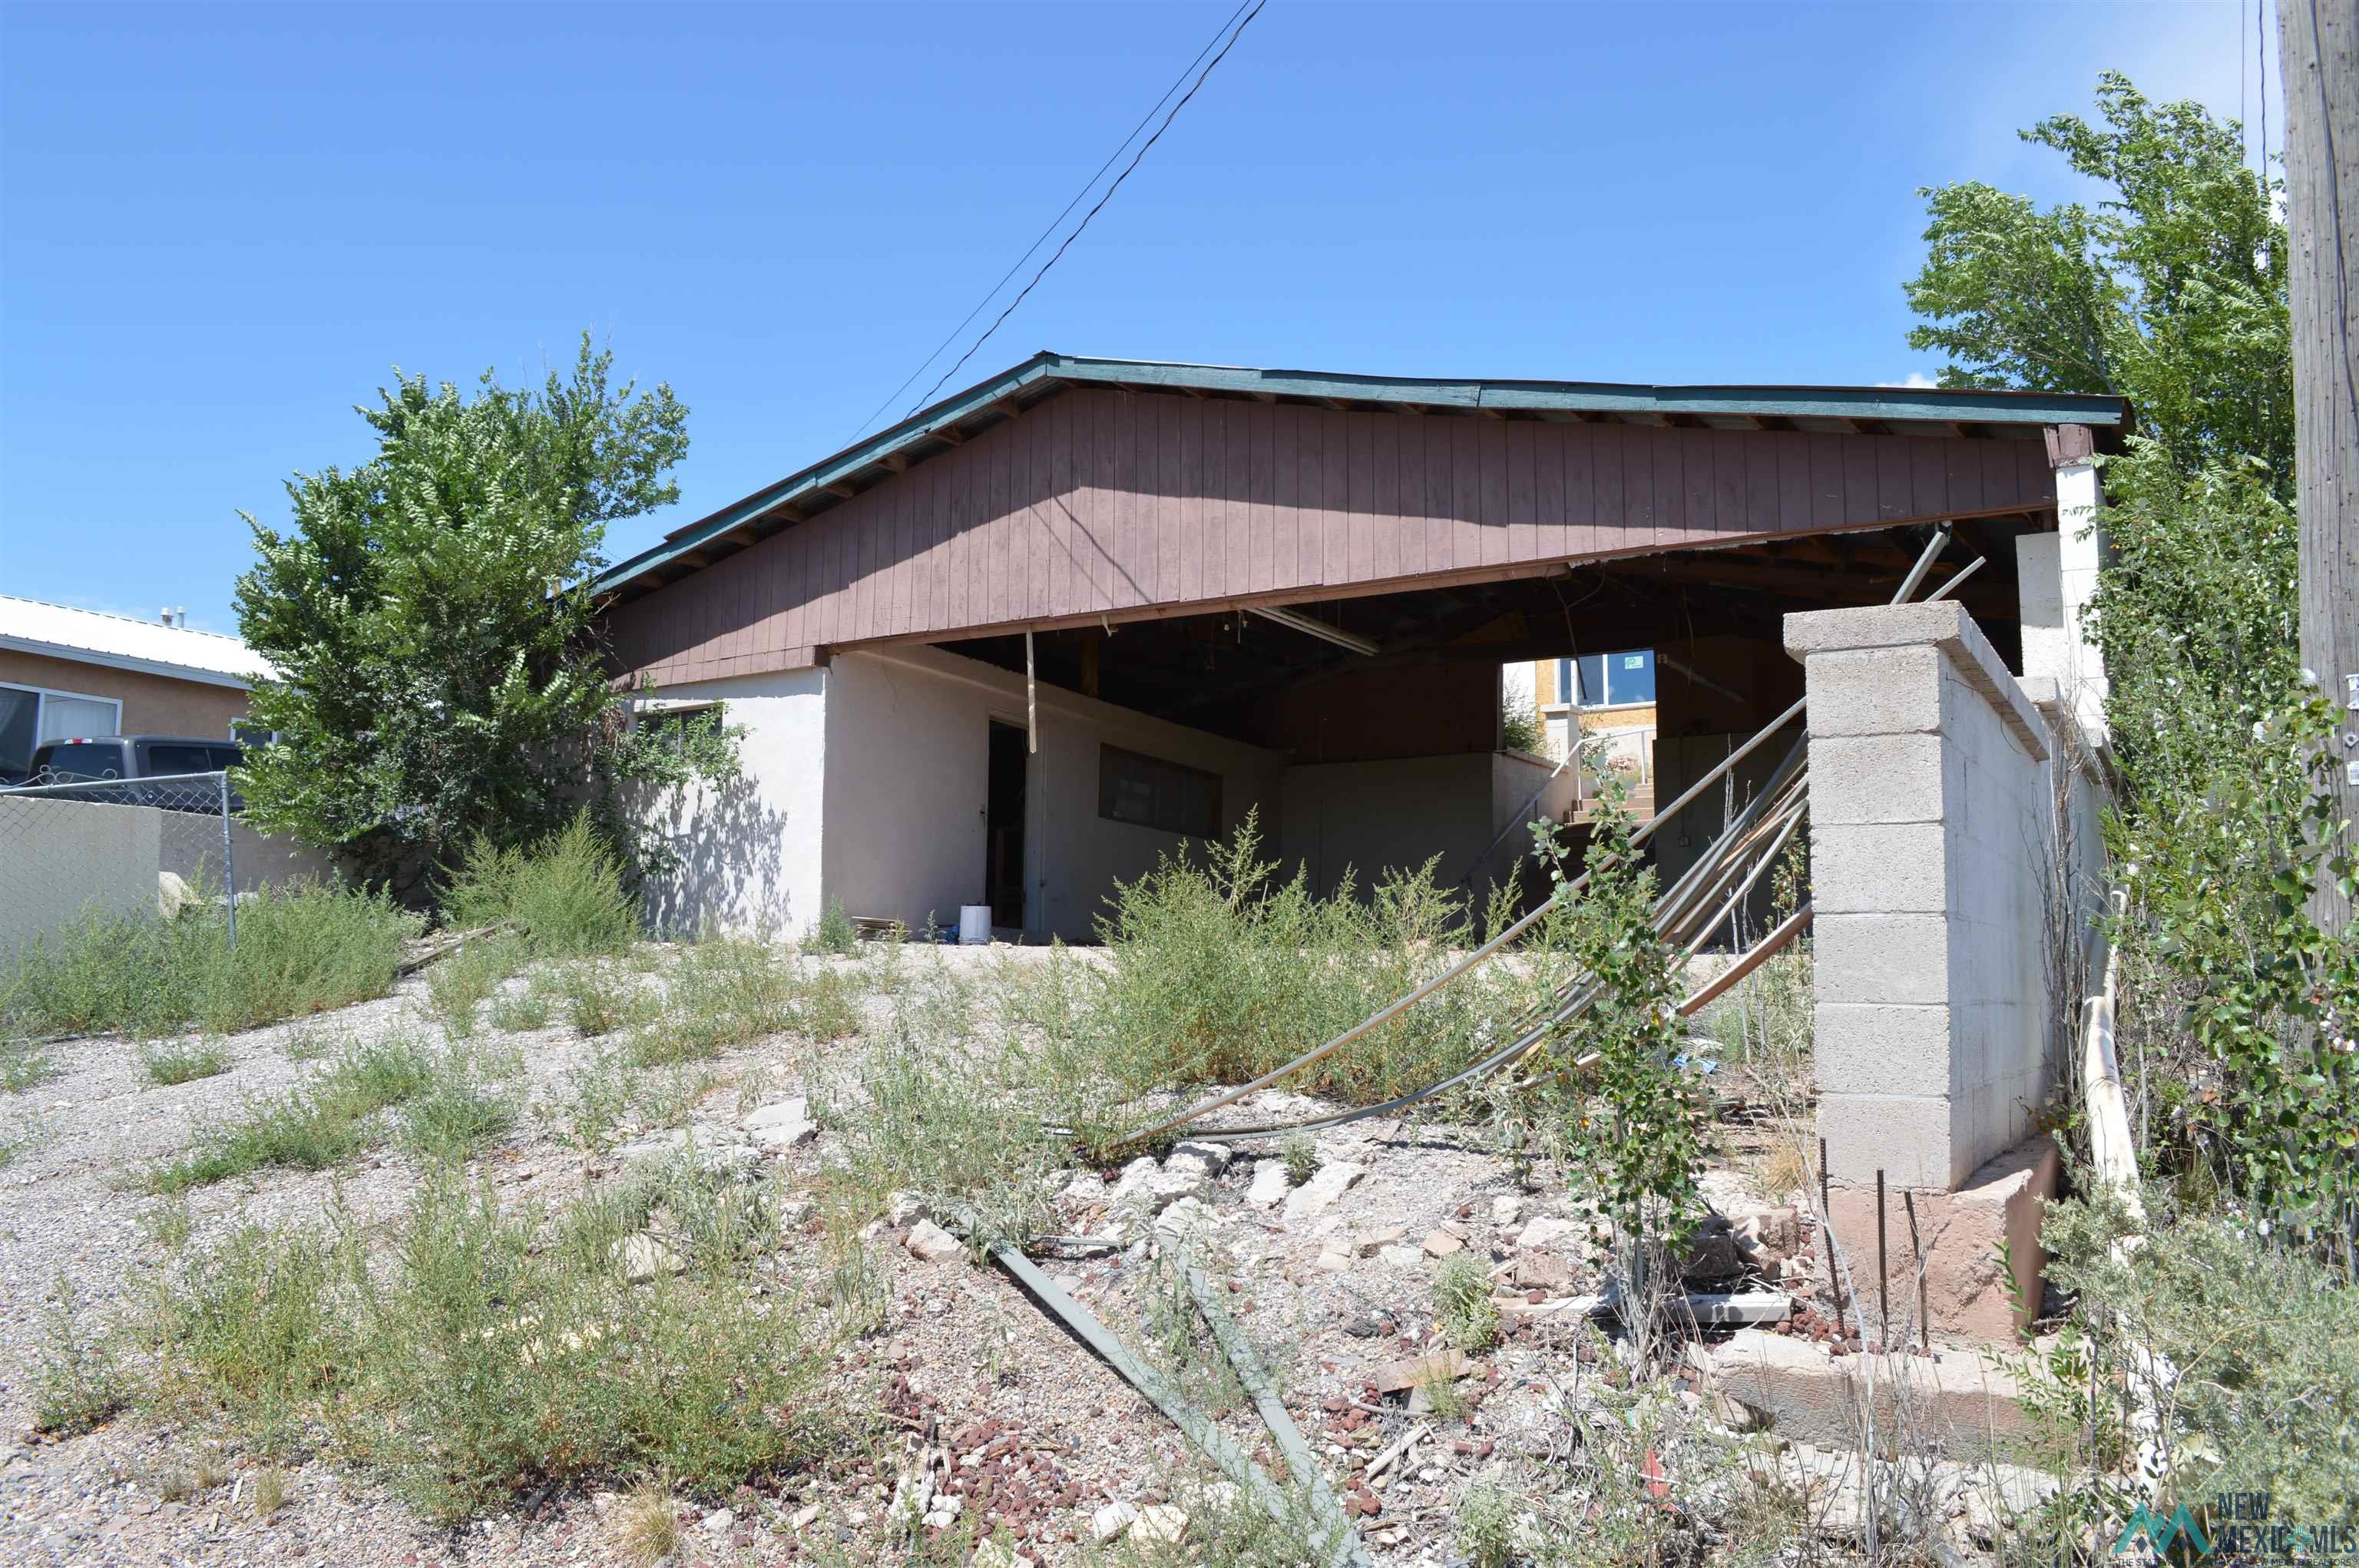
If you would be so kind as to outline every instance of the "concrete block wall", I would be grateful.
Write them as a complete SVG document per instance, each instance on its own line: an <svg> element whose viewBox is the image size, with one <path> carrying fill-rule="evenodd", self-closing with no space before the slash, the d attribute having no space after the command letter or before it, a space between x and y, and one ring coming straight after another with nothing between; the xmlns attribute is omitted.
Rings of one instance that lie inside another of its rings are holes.
<svg viewBox="0 0 2359 1568"><path fill-rule="evenodd" d="M1879 1167L1893 1187L1951 1192L2027 1135L2029 1113L2046 1094L2050 1023L2044 955L2050 752L2045 724L1971 619L1954 602L1789 615L1786 646L1804 665L1809 711L1821 1128L1838 1184L1871 1186Z"/></svg>

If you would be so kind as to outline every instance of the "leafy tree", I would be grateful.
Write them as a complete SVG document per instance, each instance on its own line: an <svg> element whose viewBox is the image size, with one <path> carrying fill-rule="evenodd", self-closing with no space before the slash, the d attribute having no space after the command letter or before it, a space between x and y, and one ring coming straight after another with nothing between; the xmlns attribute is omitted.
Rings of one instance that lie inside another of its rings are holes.
<svg viewBox="0 0 2359 1568"><path fill-rule="evenodd" d="M251 722L279 738L249 753L241 786L257 822L312 844L342 847L372 874L408 879L446 865L473 839L504 849L552 834L617 771L639 777L714 763L699 746L651 746L627 735L596 634L590 591L606 525L676 500L678 486L663 477L686 451L685 410L666 385L646 393L610 386L611 353L594 351L586 333L574 365L536 388L505 389L486 371L474 395L406 375L361 413L376 437L376 454L359 466L297 475L287 486L295 518L284 533L248 517L260 560L236 584L242 635L283 673L255 691Z"/></svg>
<svg viewBox="0 0 2359 1568"><path fill-rule="evenodd" d="M2063 114L2020 134L2026 141L2063 153L2073 170L2106 189L2093 206L2074 201L2046 209L1976 180L1921 191L1930 215L1925 267L1906 287L1909 305L1927 321L1909 333L1910 347L1949 354L1942 385L2110 394L2130 398L2143 431L2185 469L2238 457L2257 458L2283 495L2290 499L2294 433L2285 229L2272 204L2282 186L2245 167L2241 128L2189 102L2154 106L2120 73L2105 72L2096 90L2102 125Z"/></svg>

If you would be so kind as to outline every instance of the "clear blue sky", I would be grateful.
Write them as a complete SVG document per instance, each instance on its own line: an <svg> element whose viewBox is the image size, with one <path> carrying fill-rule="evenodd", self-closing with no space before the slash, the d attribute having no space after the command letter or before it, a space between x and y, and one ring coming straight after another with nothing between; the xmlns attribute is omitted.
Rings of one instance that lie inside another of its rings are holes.
<svg viewBox="0 0 2359 1568"><path fill-rule="evenodd" d="M1232 9L1231 5L754 6L78 5L0 10L0 592L141 614L185 604L195 625L233 631L232 582L250 553L239 507L279 520L288 474L366 456L365 430L349 409L399 366L443 379L536 375L588 327L643 381L668 380L692 410L680 506L615 529L611 558L840 447L1072 194ZM1918 261L1921 185L1973 176L2050 199L2071 189L2052 156L2019 146L2013 131L2054 110L2085 110L2100 68L2125 69L2154 97L2193 96L2231 115L2256 88L2249 5L1338 5L1276 0L1049 278L951 385L955 388L1038 350L1301 368L1649 381L1897 382L1935 367L1907 351L1900 285Z"/></svg>

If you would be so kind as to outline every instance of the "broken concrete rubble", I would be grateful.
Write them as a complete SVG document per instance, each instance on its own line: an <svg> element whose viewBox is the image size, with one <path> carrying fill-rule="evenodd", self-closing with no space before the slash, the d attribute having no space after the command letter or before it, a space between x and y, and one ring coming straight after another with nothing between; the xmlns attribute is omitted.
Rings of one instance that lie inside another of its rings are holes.
<svg viewBox="0 0 2359 1568"><path fill-rule="evenodd" d="M1252 1206L1264 1209L1275 1208L1284 1202L1291 1188L1284 1161L1274 1158L1256 1160L1253 1178L1245 1194L1245 1202Z"/></svg>
<svg viewBox="0 0 2359 1568"><path fill-rule="evenodd" d="M810 1116L808 1097L799 1095L761 1107L745 1117L740 1126L764 1151L777 1152L799 1146L816 1137L819 1128Z"/></svg>
<svg viewBox="0 0 2359 1568"><path fill-rule="evenodd" d="M920 1218L911 1228L906 1245L908 1250L919 1259L927 1262L962 1261L969 1254L963 1244L929 1220Z"/></svg>
<svg viewBox="0 0 2359 1568"><path fill-rule="evenodd" d="M1286 1200L1284 1216L1288 1221L1297 1221L1321 1214L1367 1173L1364 1167L1349 1161L1334 1160L1322 1165L1303 1185L1293 1190Z"/></svg>

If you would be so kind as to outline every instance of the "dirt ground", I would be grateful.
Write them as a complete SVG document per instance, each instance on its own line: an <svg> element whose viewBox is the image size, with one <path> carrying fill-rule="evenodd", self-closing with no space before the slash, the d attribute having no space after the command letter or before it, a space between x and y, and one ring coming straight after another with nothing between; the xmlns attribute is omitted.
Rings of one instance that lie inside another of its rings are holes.
<svg viewBox="0 0 2359 1568"><path fill-rule="evenodd" d="M1451 1510L1463 1486L1515 1457L1542 1461L1564 1441L1566 1388L1583 1375L1570 1300L1600 1288L1589 1230L1560 1188L1527 1191L1471 1128L1386 1118L1318 1136L1323 1181L1342 1190L1323 1207L1269 1171L1277 1143L1244 1144L1217 1173L1180 1160L1132 1172L1128 1188L1187 1189L1157 1234L1114 1171L1067 1172L1058 1210L1066 1234L1119 1238L1082 1257L1038 1253L1041 1269L1135 1345L1171 1281L1159 1256L1184 1229L1244 1328L1274 1364L1288 1405L1385 1564L1455 1562ZM327 1029L360 1037L398 1028L432 1034L415 978L392 996L327 1018L233 1036L229 1072L170 1088L146 1080L133 1043L103 1037L50 1047L60 1074L5 1100L5 1135L20 1146L0 1181L0 1563L34 1564L556 1564L624 1563L620 1498L606 1491L548 1491L460 1530L427 1527L366 1480L316 1459L290 1471L285 1506L263 1519L250 1502L255 1466L207 1438L123 1417L83 1437L47 1440L32 1431L30 1372L53 1287L70 1278L84 1315L125 1312L165 1258L140 1175L258 1094L290 1085L306 1069L289 1057ZM1177 1429L987 1260L920 1261L903 1225L876 1228L869 1252L890 1275L884 1326L839 1352L832 1382L847 1408L877 1413L878 1446L739 1493L722 1509L683 1505L687 1538L676 1564L910 1560L888 1533L886 1514L898 1471L938 1443L964 1520L1005 1524L1027 1554L1053 1564L1081 1559L1111 1504L1201 1506L1184 1482L1194 1463ZM507 1200L560 1203L615 1177L625 1157L570 1147L549 1110L594 1051L562 1026L498 1039L522 1051L533 1109L470 1170ZM272 1171L195 1190L189 1203L198 1247L245 1222L309 1220L340 1203L375 1233L397 1220L419 1178L410 1160L388 1146L332 1172ZM1462 1250L1485 1262L1513 1315L1499 1347L1470 1358L1462 1411L1412 1410L1424 1397L1387 1385L1389 1365L1440 1350L1430 1289L1438 1255ZM698 1141L741 1142L746 1116L806 1090L810 1043L783 1035L708 1063L714 1082L686 1113ZM820 1233L809 1218L782 1226L756 1279L788 1291L819 1278ZM825 1132L762 1158L765 1176L794 1190L816 1177L832 1138ZM943 949L918 959L952 973L1041 959L1029 952ZM1223 1430L1277 1471L1268 1433L1245 1402L1221 1416ZM1778 1199L1722 1171L1712 1192L1725 1213ZM1312 1102L1271 1091L1243 1112L1308 1112ZM1414 1432L1418 1442L1371 1481L1358 1471ZM1217 1391L1201 1367L1187 1375L1190 1396L1210 1401ZM895 1005L872 995L872 1018Z"/></svg>

